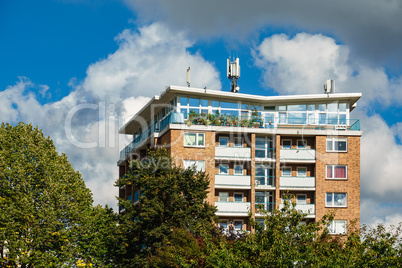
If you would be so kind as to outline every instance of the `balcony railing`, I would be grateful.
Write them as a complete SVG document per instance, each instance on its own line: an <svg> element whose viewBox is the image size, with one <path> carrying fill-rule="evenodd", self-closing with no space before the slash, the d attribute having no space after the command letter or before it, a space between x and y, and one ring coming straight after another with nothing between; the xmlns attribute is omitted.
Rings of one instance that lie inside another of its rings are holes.
<svg viewBox="0 0 402 268"><path fill-rule="evenodd" d="M315 177L286 177L282 176L284 177L280 177L280 187L289 188L314 188L315 186Z"/></svg>
<svg viewBox="0 0 402 268"><path fill-rule="evenodd" d="M280 152L280 160L299 160L303 161L308 160L315 160L316 154L316 153L314 149L281 149Z"/></svg>
<svg viewBox="0 0 402 268"><path fill-rule="evenodd" d="M308 215L308 216L315 215L315 204L296 204L295 209L299 211ZM282 203L280 204L279 205L279 209L282 209L284 206L284 204Z"/></svg>
<svg viewBox="0 0 402 268"><path fill-rule="evenodd" d="M269 129L280 128L304 128L321 130L320 129L344 130L359 131L360 129L360 123L358 119L343 119L339 118L333 119L316 119L306 118L306 114L301 114L300 118L283 118L276 117L271 119L261 116L240 116L230 115L208 114L195 114L189 114L187 119L185 120L188 125L201 125L224 126L244 127L263 128Z"/></svg>
<svg viewBox="0 0 402 268"><path fill-rule="evenodd" d="M270 187L274 187L275 185L275 176L256 176L255 178L256 186L257 188Z"/></svg>
<svg viewBox="0 0 402 268"><path fill-rule="evenodd" d="M229 187L238 188L249 188L251 187L250 176L246 175L228 175L219 174L215 175L215 187L220 188L231 188Z"/></svg>
<svg viewBox="0 0 402 268"><path fill-rule="evenodd" d="M247 216L250 209L250 202L215 202L215 206L217 207L217 214L238 215L242 215Z"/></svg>
<svg viewBox="0 0 402 268"><path fill-rule="evenodd" d="M249 159L251 156L251 148L247 147L224 147L219 146L215 147L215 157L218 158L233 158L237 160L245 159Z"/></svg>
<svg viewBox="0 0 402 268"><path fill-rule="evenodd" d="M124 159L129 153L141 143L146 140L154 133L163 131L169 124L174 123L184 123L183 113L178 113L172 112L174 113L171 113L159 122L156 123L149 128L141 134L134 138L132 142L123 149L120 153L120 159Z"/></svg>

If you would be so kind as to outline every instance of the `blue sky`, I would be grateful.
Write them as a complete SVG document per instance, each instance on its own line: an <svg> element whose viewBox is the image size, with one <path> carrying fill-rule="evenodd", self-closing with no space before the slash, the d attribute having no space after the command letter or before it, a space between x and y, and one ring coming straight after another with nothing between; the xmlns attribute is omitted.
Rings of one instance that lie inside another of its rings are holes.
<svg viewBox="0 0 402 268"><path fill-rule="evenodd" d="M118 152L128 141L116 134L119 125L168 84L185 85L186 66L191 65L193 86L229 91L229 81L226 77L226 59L230 56L239 56L241 65L240 92L265 95L321 93L325 79L336 79L337 92L361 92L363 96L352 116L361 120L363 131L361 165L361 217L363 223L385 222L394 223L402 221L402 166L402 75L402 4L396 0L381 2L373 0L357 1L255 1L248 3L238 0L228 1L136 0L47 0L29 1L0 1L0 121L15 123L20 121L31 122L39 127L54 140L58 150L66 153L75 169L81 172L97 203L115 205L115 191L113 184L117 177ZM95 142L96 146L82 149L82 142Z"/></svg>

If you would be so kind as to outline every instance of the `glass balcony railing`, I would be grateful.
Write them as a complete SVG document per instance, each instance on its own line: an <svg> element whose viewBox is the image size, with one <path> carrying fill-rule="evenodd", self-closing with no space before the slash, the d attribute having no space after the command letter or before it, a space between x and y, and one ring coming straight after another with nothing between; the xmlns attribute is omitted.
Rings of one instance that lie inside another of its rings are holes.
<svg viewBox="0 0 402 268"><path fill-rule="evenodd" d="M129 153L141 143L146 140L154 133L163 131L169 124L174 123L184 123L183 115L182 113L178 113L172 112L174 113L171 113L159 122L156 123L149 128L141 134L134 138L132 142L123 149L120 153L120 159L124 159Z"/></svg>
<svg viewBox="0 0 402 268"><path fill-rule="evenodd" d="M262 116L238 116L230 115L208 114L188 114L188 118L186 120L183 113L172 112L163 119L150 127L148 129L138 136L120 152L120 159L122 159L141 143L149 138L153 133L162 131L170 124L182 124L186 123L188 126L195 125L203 125L220 126L237 127L260 128L268 129L281 128L297 128L321 130L337 130L360 131L360 121L357 119L324 119L314 120L306 118L274 118L274 121L268 120ZM274 157L274 148L270 148L269 152L264 152L264 154L270 154L266 157ZM262 151L257 153L258 154L263 153Z"/></svg>

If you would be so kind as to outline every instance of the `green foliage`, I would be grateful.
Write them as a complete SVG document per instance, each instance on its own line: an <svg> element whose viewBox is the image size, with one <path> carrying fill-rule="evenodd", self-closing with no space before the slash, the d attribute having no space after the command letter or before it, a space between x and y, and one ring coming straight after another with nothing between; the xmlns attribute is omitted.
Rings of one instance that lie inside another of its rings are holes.
<svg viewBox="0 0 402 268"><path fill-rule="evenodd" d="M45 138L40 130L29 125L20 123L16 126L2 124L0 130L0 251L1 255L0 266L43 267L66 267L93 265L102 262L98 256L92 256L99 244L95 239L94 230L102 231L105 226L100 226L94 219L103 219L104 223L109 220L113 221L112 213L99 207L93 210L91 192L86 187L81 175L73 169L64 154L58 155L50 138ZM97 236L98 241L103 238Z"/></svg>
<svg viewBox="0 0 402 268"><path fill-rule="evenodd" d="M151 151L150 149L148 159L132 161L130 173L116 181L116 186L120 187L124 185L130 184L137 189L141 189L140 205L134 204L129 201L119 200L119 204L125 207L126 211L121 217L120 227L125 236L126 249L122 257L123 263L133 263L130 261L140 259L154 252L169 242L174 228L181 228L196 235L214 230L215 208L203 201L207 196L207 190L209 186L209 179L205 172L198 172L193 168L183 169L172 164L172 160L166 150Z"/></svg>

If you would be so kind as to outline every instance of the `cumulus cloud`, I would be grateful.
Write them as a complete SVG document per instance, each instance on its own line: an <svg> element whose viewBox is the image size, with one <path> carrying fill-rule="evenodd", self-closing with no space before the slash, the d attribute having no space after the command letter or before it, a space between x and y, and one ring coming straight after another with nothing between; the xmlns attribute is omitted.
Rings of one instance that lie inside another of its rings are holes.
<svg viewBox="0 0 402 268"><path fill-rule="evenodd" d="M402 172L402 145L398 143L395 137L401 137L402 121L390 127L378 114L373 113L372 106L380 103L386 107L391 104L401 106L402 102L400 78L390 79L382 68L372 68L359 62L353 62L349 57L349 50L347 46L336 44L335 39L319 34L315 35L300 33L291 38L286 35L277 35L264 39L255 51L255 63L263 70L264 76L263 82L265 86L273 88L281 94L292 94L323 93L323 84L329 77L336 80L336 92L363 92L363 97L358 104L359 109L353 112L353 118L360 118L363 135L361 141L361 206L362 223L373 223L380 220L384 222L392 221L401 217L399 212L402 207L402 198L400 194L402 187L400 176Z"/></svg>
<svg viewBox="0 0 402 268"><path fill-rule="evenodd" d="M364 97L362 101L363 105L375 102L385 105L394 104L402 105L402 85L400 77L390 79L383 68L374 68L357 61L351 60L349 56L349 50L348 46L336 44L335 39L319 34L300 33L291 38L285 34L275 35L264 39L260 45L255 49L254 54L256 65L263 69L264 73L263 85L273 88L278 92L282 94L290 94L323 93L323 85L327 79L334 79L336 82L336 92L362 92Z"/></svg>
<svg viewBox="0 0 402 268"><path fill-rule="evenodd" d="M103 100L107 99L112 101L137 96L144 95L149 96L158 94L165 89L165 86L172 85L185 85L186 81L186 70L189 65L192 69L192 85L196 87L206 87L219 90L221 86L216 70L213 65L205 60L198 54L191 54L186 50L194 44L187 39L183 33L173 33L162 24L156 23L149 26L141 28L136 32L127 29L117 36L116 40L119 44L119 49L105 59L89 66L87 72L87 76L81 86L85 91L90 93L98 99Z"/></svg>
<svg viewBox="0 0 402 268"><path fill-rule="evenodd" d="M130 141L117 133L119 127L155 95L164 90L166 85L174 84L179 85L185 85L187 67L191 64L192 72L192 85L202 87L206 86L219 90L221 86L218 73L213 65L205 60L198 53L190 54L187 49L194 44L179 32L173 32L161 24L153 24L141 28L136 32L129 30L124 31L115 38L120 47L104 59L90 65L87 70L87 75L83 81L76 81L68 85L72 87L71 94L58 101L42 105L38 100L45 95L48 90L47 85L36 85L27 78L22 78L15 85L11 86L0 92L0 121L13 123L21 121L30 122L42 129L45 135L49 135L54 141L58 151L66 153L74 168L82 173L87 186L92 190L95 203L106 204L116 207L117 202L115 198L117 190L113 185L118 176L118 168L116 164L119 158L119 151Z"/></svg>
<svg viewBox="0 0 402 268"><path fill-rule="evenodd" d="M397 0L382 1L370 0L364 0L350 1L346 0L330 1L317 1L313 0L301 1L289 1L259 0L251 1L233 0L228 3L224 1L205 0L201 1L171 0L172 1L156 0L143 1L137 0L125 0L128 6L132 7L141 21L149 22L157 20L165 22L173 28L184 29L198 36L206 37L215 36L227 36L232 40L246 41L248 37L264 27L284 27L294 31L296 29L309 32L326 32L334 35L351 46L353 53L375 61L394 59L396 54L400 61L402 46L402 27L402 3Z"/></svg>

